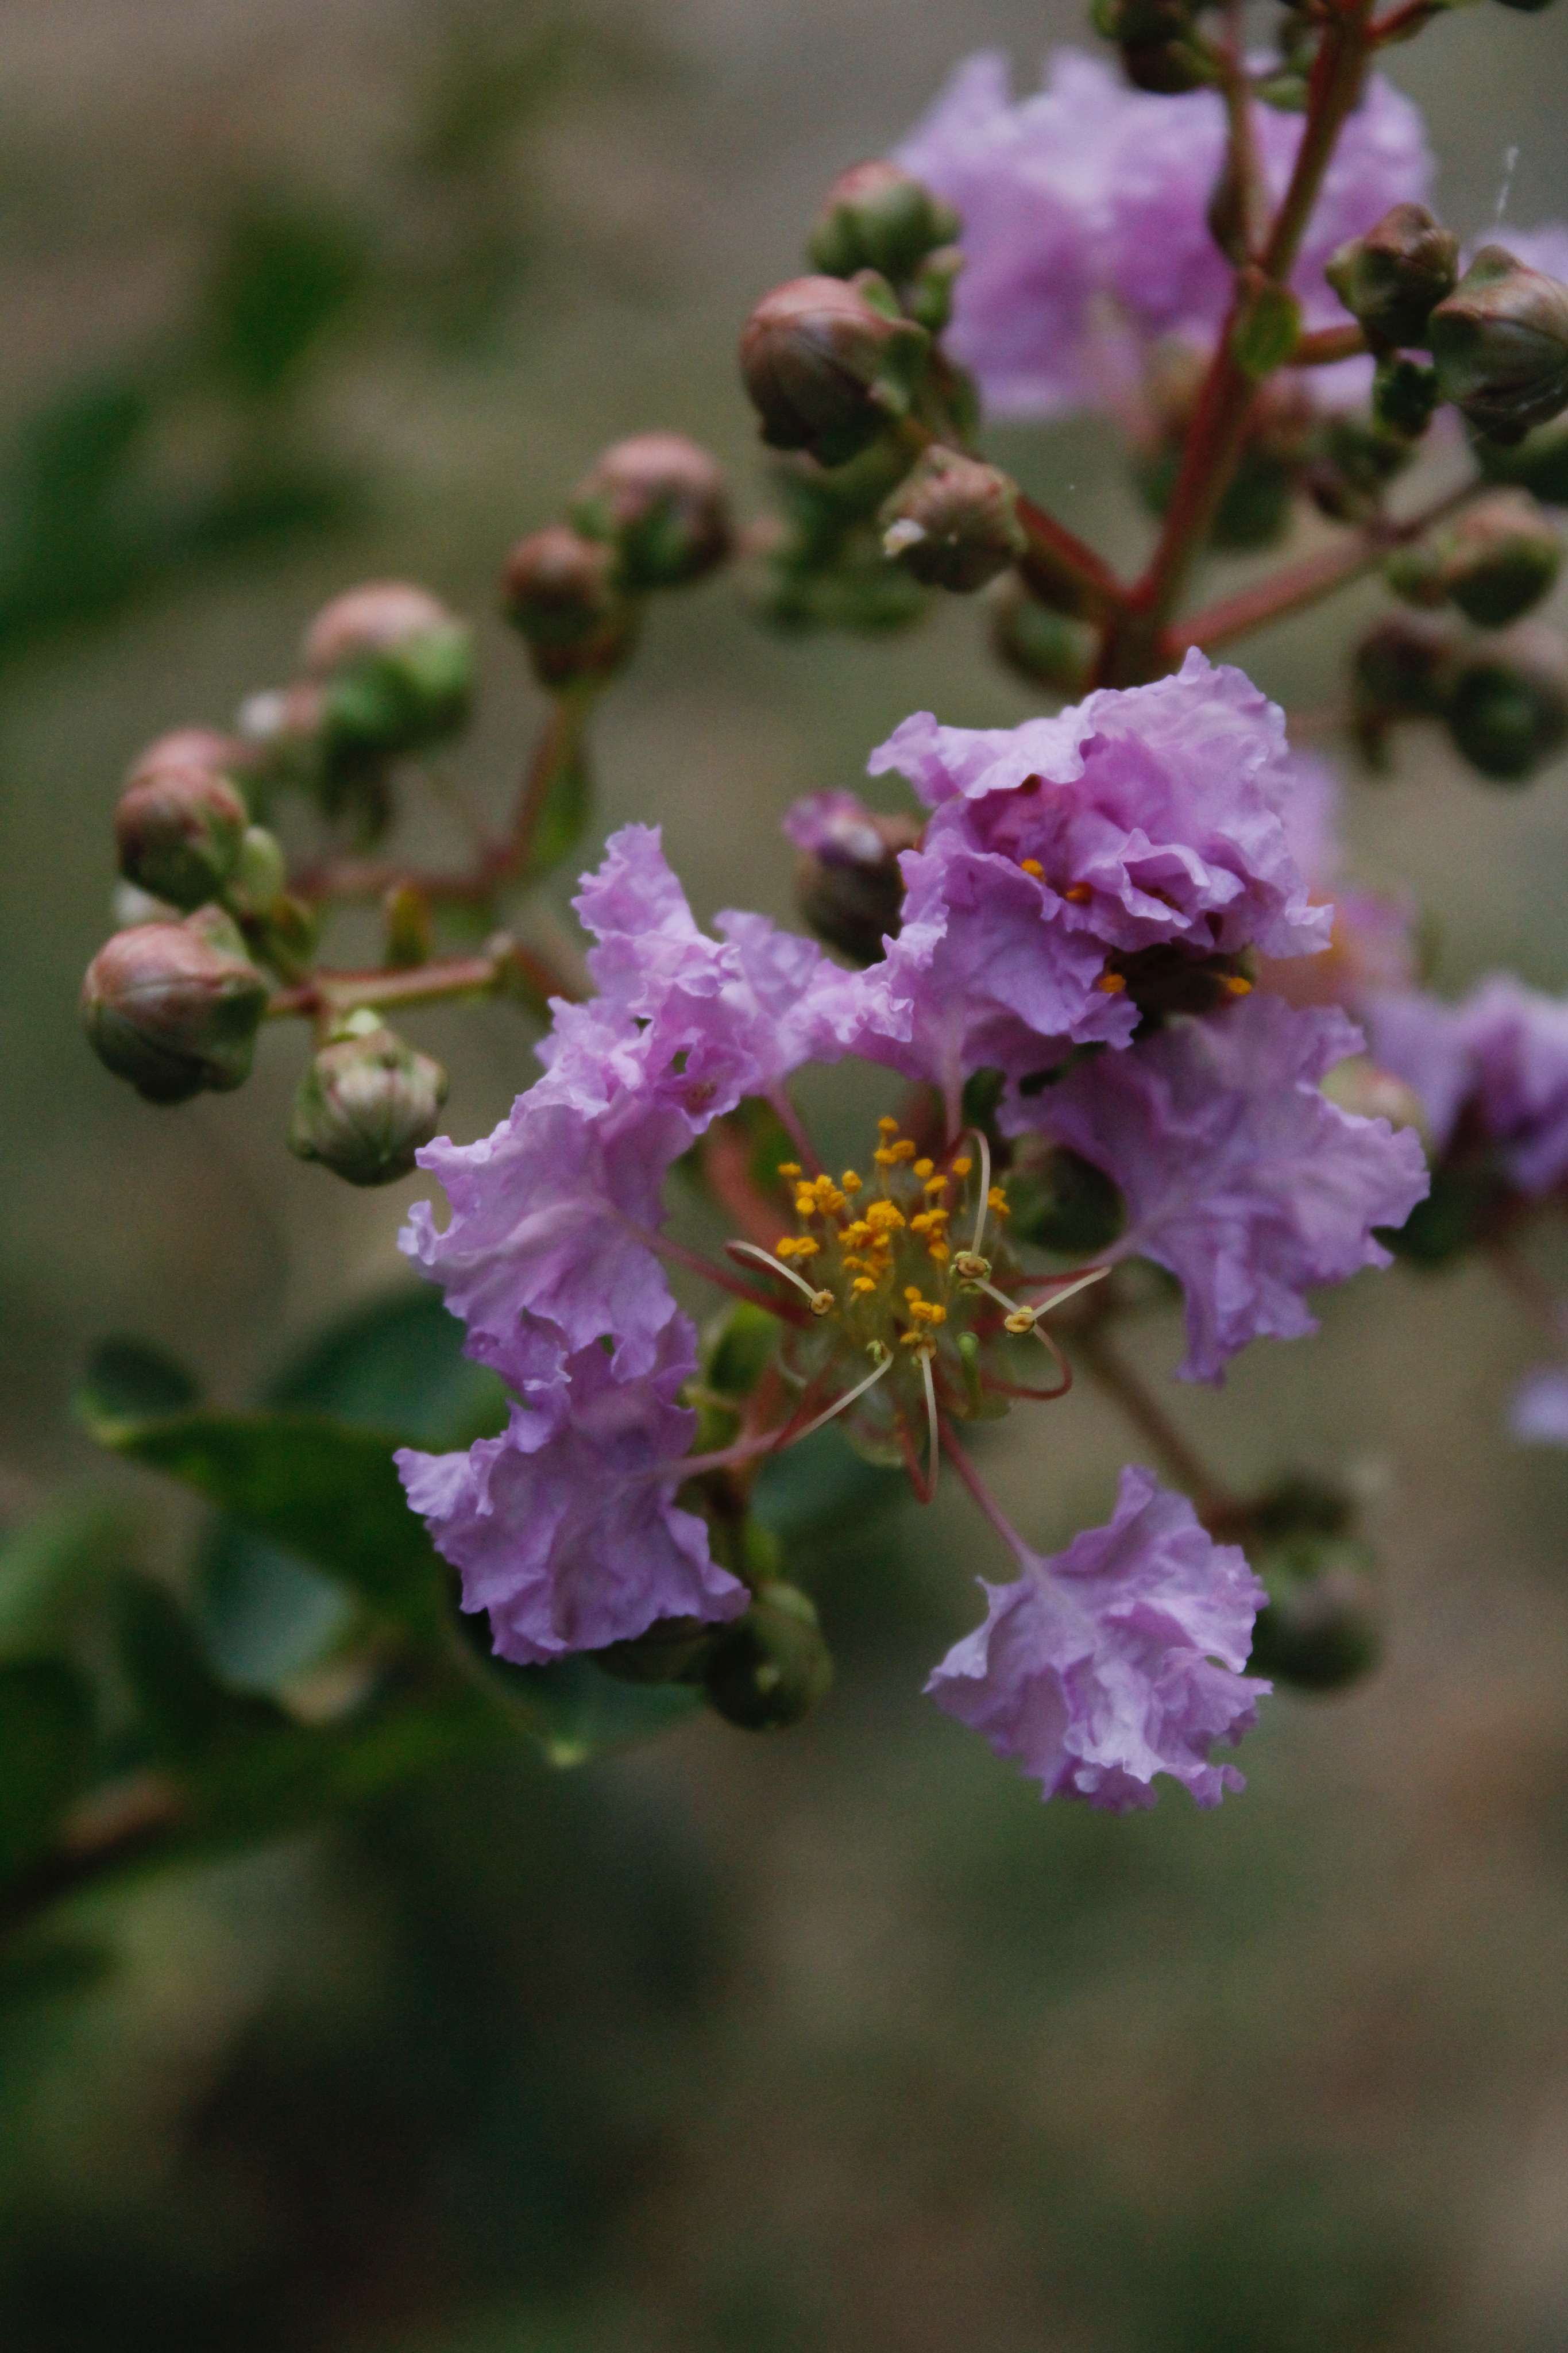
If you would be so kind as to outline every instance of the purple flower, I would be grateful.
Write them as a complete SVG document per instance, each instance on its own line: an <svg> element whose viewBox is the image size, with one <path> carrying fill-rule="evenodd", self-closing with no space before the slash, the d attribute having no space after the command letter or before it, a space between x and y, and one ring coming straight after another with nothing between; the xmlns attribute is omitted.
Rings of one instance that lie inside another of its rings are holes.
<svg viewBox="0 0 1568 2353"><path fill-rule="evenodd" d="M1410 901L1342 881L1345 855L1339 837L1340 780L1330 764L1311 754L1292 754L1282 814L1290 848L1316 900L1332 898L1332 934L1328 954L1265 961L1258 976L1263 986L1297 1006L1338 1005L1359 1016L1375 997L1413 987L1415 975L1415 910Z"/></svg>
<svg viewBox="0 0 1568 2353"><path fill-rule="evenodd" d="M1552 1365L1537 1367L1518 1384L1511 1401L1509 1419L1512 1435L1521 1442L1568 1445L1568 1366Z"/></svg>
<svg viewBox="0 0 1568 2353"><path fill-rule="evenodd" d="M624 1377L596 1343L567 1357L513 1409L507 1430L462 1452L434 1456L405 1448L395 1457L411 1507L423 1517L439 1551L460 1573L464 1609L489 1611L497 1654L521 1664L538 1664L636 1637L661 1617L729 1620L746 1607L746 1588L711 1561L705 1523L672 1501L696 1418L675 1402L682 1384L696 1369L696 1335L688 1319L675 1315L662 1327L653 1365L636 1377Z"/></svg>
<svg viewBox="0 0 1568 2353"><path fill-rule="evenodd" d="M806 1056L832 1057L851 1018L853 981L809 942L778 933L760 915L721 916L729 939L718 943L698 930L653 829L630 826L617 833L574 904L599 941L587 960L602 994L584 1007L556 1003L552 1030L539 1050L547 1070L489 1136L462 1147L440 1138L418 1155L447 1190L453 1215L442 1231L427 1202L415 1206L401 1247L443 1285L448 1306L468 1324L468 1350L517 1384L537 1377L542 1350L582 1351L604 1335L614 1336L616 1370L626 1377L647 1372L677 1309L655 1249L666 1173L711 1122L748 1095L772 1092Z"/></svg>
<svg viewBox="0 0 1568 2353"><path fill-rule="evenodd" d="M925 1686L945 1710L984 1736L997 1754L1015 1757L1047 1797L1067 1795L1114 1812L1152 1806L1154 1776L1164 1772L1186 1785L1198 1806L1211 1807L1245 1782L1235 1767L1208 1761L1214 1743L1234 1744L1256 1723L1256 1704L1273 1686L1244 1674L1257 1611L1267 1598L1238 1547L1215 1545L1184 1498L1161 1489L1147 1472L1129 1466L1121 1473L1117 1505L1109 1525L1083 1533L1055 1556L1021 1555L1024 1575L1014 1584L986 1587L986 1621L948 1652Z"/></svg>
<svg viewBox="0 0 1568 2353"><path fill-rule="evenodd" d="M1292 781L1281 713L1237 670L1214 667L1194 649L1179 675L1131 690L1100 690L1073 709L1005 731L941 727L929 712L908 719L869 760L872 774L897 767L933 812L921 849L900 860L907 885L903 928L884 963L868 974L857 1050L938 1082L951 1099L969 1070L989 1061L1019 1077L1058 1057L1068 1043L1128 1043L1138 1022L1137 1007L1106 960L1171 946L1200 958L1255 948L1275 957L1310 954L1328 944L1332 911L1311 906L1283 817Z"/></svg>
<svg viewBox="0 0 1568 2353"><path fill-rule="evenodd" d="M1125 1197L1130 1223L1113 1255L1141 1254L1166 1267L1184 1285L1189 1345L1181 1377L1216 1382L1228 1357L1257 1336L1297 1337L1317 1328L1303 1296L1312 1285L1342 1282L1361 1268L1389 1263L1372 1229L1401 1225L1428 1187L1425 1158L1415 1133L1343 1112L1323 1096L1317 1082L1329 1068L1362 1050L1362 1034L1336 1010L1299 1010L1258 993L1211 1018L1180 1018L1123 1054L1093 1056L1040 1095L1008 1107L1010 1124L1043 1131L1110 1175Z"/></svg>
<svg viewBox="0 0 1568 2353"><path fill-rule="evenodd" d="M1368 1011L1374 1060L1413 1088L1423 1103L1433 1146L1440 1154L1449 1146L1463 1116L1471 1120L1481 1137L1498 1146L1504 1171L1519 1192L1535 1198L1552 1190L1568 1176L1568 1002L1527 988L1510 976L1493 976L1457 1007L1416 992L1379 999Z"/></svg>
<svg viewBox="0 0 1568 2353"><path fill-rule="evenodd" d="M1104 399L1141 345L1168 333L1211 344L1229 309L1233 278L1207 227L1207 208L1225 161L1226 128L1222 99L1208 90L1172 98L1134 91L1099 59L1058 51L1038 95L1014 102L1005 58L990 52L966 61L899 152L899 159L953 204L963 216L965 269L958 283L952 343L998 414L1043 417ZM1394 203L1424 199L1434 172L1418 110L1384 79L1374 76L1346 128L1315 206L1293 280L1310 327L1342 323L1343 313L1322 275L1338 244L1369 228ZM1300 147L1304 118L1258 105L1253 110L1258 158L1273 197L1282 195ZM1361 362L1330 397L1359 399L1368 373Z"/></svg>

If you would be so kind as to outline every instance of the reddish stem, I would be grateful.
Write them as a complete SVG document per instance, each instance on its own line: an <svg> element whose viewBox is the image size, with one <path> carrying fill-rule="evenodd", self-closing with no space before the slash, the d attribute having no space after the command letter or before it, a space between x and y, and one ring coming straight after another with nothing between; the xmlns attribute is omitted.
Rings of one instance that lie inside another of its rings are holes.
<svg viewBox="0 0 1568 2353"><path fill-rule="evenodd" d="M1292 352L1289 364L1294 368L1327 365L1364 354L1369 348L1361 327L1353 323L1302 333Z"/></svg>

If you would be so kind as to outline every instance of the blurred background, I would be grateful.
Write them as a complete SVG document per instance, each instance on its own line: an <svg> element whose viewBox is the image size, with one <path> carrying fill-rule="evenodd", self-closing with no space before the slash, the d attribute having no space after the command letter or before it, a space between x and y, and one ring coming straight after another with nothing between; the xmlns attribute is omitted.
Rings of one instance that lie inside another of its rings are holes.
<svg viewBox="0 0 1568 2353"><path fill-rule="evenodd" d="M1364 1278L1328 1303L1318 1340L1248 1355L1220 1398L1177 1396L1174 1410L1235 1477L1347 1471L1372 1499L1391 1634L1381 1674L1340 1700L1277 1699L1247 1747L1247 1793L1201 1817L1177 1793L1128 1821L1051 1807L919 1694L997 1562L979 1523L944 1504L821 1540L805 1564L840 1662L834 1698L804 1729L770 1743L701 1718L658 1744L566 1774L526 1756L437 1777L327 1834L78 1906L94 1978L0 2007L0 2340L10 2353L223 2346L233 2353L938 2353L963 2340L988 2353L1553 2353L1568 2341L1568 1457L1507 1445L1501 1401L1537 1346L1482 1271ZM1088 37L1068 5L464 0L5 0L0 6L0 283L8 358L0 413L1 1520L68 1496L120 1496L153 1564L183 1557L193 1525L147 1482L104 1469L68 1410L89 1345L121 1330L175 1346L226 1400L255 1395L331 1314L396 1282L399 1213L420 1187L356 1195L281 1148L300 1041L271 1033L244 1092L155 1113L89 1059L75 1021L79 973L107 929L110 807L130 754L164 727L226 722L244 694L285 677L310 611L358 578L411 575L479 623L485 699L462 773L476 797L503 807L540 703L492 610L498 560L617 435L668 425L717 447L755 512L760 470L731 353L749 301L795 269L805 222L832 174L896 140L967 49L1005 46L1026 79L1047 44ZM701 915L730 901L790 912L779 816L799 793L855 781L868 750L914 706L967 723L1012 723L1031 706L985 659L973 609L954 599L912 637L780 640L756 629L726 579L657 607L643 656L601 714L601 826L655 817ZM1505 961L1542 986L1567 987L1568 775L1490 793L1430 744L1351 804L1361 871L1410 881L1434 913L1444 987ZM1568 20L1485 6L1393 53L1393 74L1426 109L1451 225L1527 224L1567 214ZM1090 1398L992 1450L1007 1506L1043 1545L1106 1513L1124 1435ZM992 449L1078 529L1131 558L1146 530L1100 427L992 436ZM408 1023L452 1069L451 1132L480 1133L531 1074L528 1024L502 1006ZM1249 647L1259 681L1307 715L1334 702L1350 608Z"/></svg>

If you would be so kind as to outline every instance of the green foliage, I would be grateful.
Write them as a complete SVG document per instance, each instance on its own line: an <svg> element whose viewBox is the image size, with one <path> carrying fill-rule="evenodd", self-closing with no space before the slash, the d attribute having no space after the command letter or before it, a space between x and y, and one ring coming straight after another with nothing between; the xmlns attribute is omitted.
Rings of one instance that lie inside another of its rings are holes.
<svg viewBox="0 0 1568 2353"><path fill-rule="evenodd" d="M58 1659L28 1659L0 1665L0 1876L9 1876L47 1847L58 1820L88 1784L95 1719L91 1696L80 1673Z"/></svg>
<svg viewBox="0 0 1568 2353"><path fill-rule="evenodd" d="M245 401L275 401L294 388L326 334L342 323L366 286L371 263L363 232L322 208L267 195L240 205L225 224L198 301L195 339L202 360L214 377Z"/></svg>

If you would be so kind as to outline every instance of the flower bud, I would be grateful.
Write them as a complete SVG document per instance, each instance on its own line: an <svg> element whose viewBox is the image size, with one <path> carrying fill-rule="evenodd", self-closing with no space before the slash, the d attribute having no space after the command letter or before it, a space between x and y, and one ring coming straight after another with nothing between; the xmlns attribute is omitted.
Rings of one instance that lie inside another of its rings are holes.
<svg viewBox="0 0 1568 2353"><path fill-rule="evenodd" d="M1091 672L1091 648L1085 632L1068 618L1042 604L1016 577L1002 579L989 607L991 643L997 659L1025 681L1066 697L1077 697L1088 689Z"/></svg>
<svg viewBox="0 0 1568 2353"><path fill-rule="evenodd" d="M1458 281L1458 241L1423 206L1408 202L1395 206L1365 235L1340 246L1323 273L1347 311L1358 321L1373 348L1394 349L1426 346L1428 318L1434 307L1452 292Z"/></svg>
<svg viewBox="0 0 1568 2353"><path fill-rule="evenodd" d="M832 1659L820 1633L815 1607L804 1592L781 1581L762 1585L746 1616L723 1631L706 1662L704 1681L710 1703L726 1720L745 1729L782 1729L801 1721L826 1696L833 1679Z"/></svg>
<svg viewBox="0 0 1568 2353"><path fill-rule="evenodd" d="M287 883L287 864L282 846L273 833L258 825L247 828L241 842L239 855L226 896L230 904L244 917L259 918L266 916L284 895Z"/></svg>
<svg viewBox="0 0 1568 2353"><path fill-rule="evenodd" d="M517 542L507 558L502 575L502 607L505 617L527 639L534 669L542 682L552 687L609 678L628 658L635 639L636 610L622 596L616 582L616 558L614 549L563 524L549 526Z"/></svg>
<svg viewBox="0 0 1568 2353"><path fill-rule="evenodd" d="M1450 641L1443 632L1406 618L1392 617L1377 625L1362 638L1352 657L1352 696L1355 732L1364 754L1377 765L1384 762L1386 732L1400 722L1444 716L1452 680L1454 657Z"/></svg>
<svg viewBox="0 0 1568 2353"><path fill-rule="evenodd" d="M1440 398L1436 371L1426 364L1395 353L1380 361L1375 372L1372 398L1372 416L1374 427L1384 437L1391 435L1410 442L1418 439L1426 432Z"/></svg>
<svg viewBox="0 0 1568 2353"><path fill-rule="evenodd" d="M1257 1547L1252 1562L1270 1598L1256 1621L1249 1668L1301 1690L1321 1692L1342 1689L1364 1678L1379 1663L1383 1647L1381 1619L1370 1577L1371 1556L1365 1547L1343 1536L1304 1530Z"/></svg>
<svg viewBox="0 0 1568 2353"><path fill-rule="evenodd" d="M346 752L392 755L418 750L451 735L466 723L473 695L474 660L471 631L428 593L411 584L393 581L367 584L336 597L318 614L306 635L303 652L307 672L326 685L324 717L332 747Z"/></svg>
<svg viewBox="0 0 1568 2353"><path fill-rule="evenodd" d="M1486 628L1506 627L1551 593L1563 565L1563 543L1546 513L1526 492L1502 491L1468 507L1441 536L1437 546L1447 596L1470 621Z"/></svg>
<svg viewBox="0 0 1568 2353"><path fill-rule="evenodd" d="M851 168L835 182L809 237L806 252L815 269L845 280L866 268L898 284L910 280L934 249L953 244L962 228L958 215L917 178L891 161L877 160Z"/></svg>
<svg viewBox="0 0 1568 2353"><path fill-rule="evenodd" d="M918 819L899 816L877 817L848 793L823 793L797 805L785 820L785 832L800 851L795 881L797 903L805 922L818 937L862 967L880 961L885 940L900 931L904 884L898 862L900 853L916 845L921 829Z"/></svg>
<svg viewBox="0 0 1568 2353"><path fill-rule="evenodd" d="M1531 427L1547 422L1568 406L1568 289L1543 273L1522 265L1502 247L1489 244L1479 251L1455 291L1432 311L1427 332L1442 396L1454 404L1479 430L1507 445L1520 441Z"/></svg>
<svg viewBox="0 0 1568 2353"><path fill-rule="evenodd" d="M605 1647L591 1654L595 1664L618 1681L644 1684L671 1684L701 1681L703 1670L716 1641L714 1625L691 1617L671 1617L656 1620L640 1636Z"/></svg>
<svg viewBox="0 0 1568 2353"><path fill-rule="evenodd" d="M884 551L923 585L964 594L978 590L1017 560L1028 544L1016 513L1017 486L1001 470L938 444L928 448L882 511Z"/></svg>
<svg viewBox="0 0 1568 2353"><path fill-rule="evenodd" d="M572 521L587 538L610 542L619 554L621 584L634 593L688 585L708 575L733 552L734 535L726 476L716 459L685 436L657 430L625 439L605 450L573 495Z"/></svg>
<svg viewBox="0 0 1568 2353"><path fill-rule="evenodd" d="M346 1032L317 1051L300 1083L287 1135L290 1149L302 1158L318 1161L352 1184L370 1187L395 1181L413 1169L417 1150L433 1138L449 1082L441 1065L416 1050L366 1010L344 1024Z"/></svg>
<svg viewBox="0 0 1568 2353"><path fill-rule="evenodd" d="M216 897L230 880L238 860L248 816L244 799L216 763L219 746L226 760L233 756L226 739L194 731L165 738L144 753L135 765L115 812L114 826L121 873L138 888L178 908L190 910Z"/></svg>
<svg viewBox="0 0 1568 2353"><path fill-rule="evenodd" d="M889 423L905 416L930 346L926 331L899 314L887 282L864 270L849 281L825 275L798 278L773 290L754 309L740 338L741 370L747 392L760 413L763 441L783 449L805 448L829 466L844 462L869 445Z"/></svg>
<svg viewBox="0 0 1568 2353"><path fill-rule="evenodd" d="M1116 1182L1068 1147L1058 1145L1016 1166L1008 1177L1009 1232L1016 1240L1061 1255L1088 1259L1098 1257L1120 1237L1126 1225L1126 1206Z"/></svg>
<svg viewBox="0 0 1568 2353"><path fill-rule="evenodd" d="M1489 780L1510 784L1525 782L1568 741L1568 649L1553 632L1526 623L1503 639L1481 649L1457 665L1446 714L1453 742L1466 759Z"/></svg>
<svg viewBox="0 0 1568 2353"><path fill-rule="evenodd" d="M1496 443L1479 442L1475 452L1486 474L1492 480L1520 486L1548 505L1568 506L1568 422L1560 422L1533 431L1521 445L1503 450Z"/></svg>
<svg viewBox="0 0 1568 2353"><path fill-rule="evenodd" d="M204 1091L223 1092L239 1086L249 1073L257 1031L268 997L266 980L245 955L239 934L216 910L205 910L182 922L155 922L122 931L110 939L89 965L81 993L81 1011L89 1041L107 1068L129 1081L146 1100L161 1103L180 1103Z"/></svg>
<svg viewBox="0 0 1568 2353"><path fill-rule="evenodd" d="M1095 30L1121 47L1124 69L1132 86L1157 94L1180 94L1204 85L1213 78L1194 38L1193 9L1188 0L1095 0L1090 13Z"/></svg>
<svg viewBox="0 0 1568 2353"><path fill-rule="evenodd" d="M1365 1055L1353 1055L1331 1069L1321 1082L1321 1092L1332 1104L1355 1117L1385 1119L1394 1127L1412 1127L1425 1137L1427 1124L1425 1104L1412 1086L1380 1068Z"/></svg>

